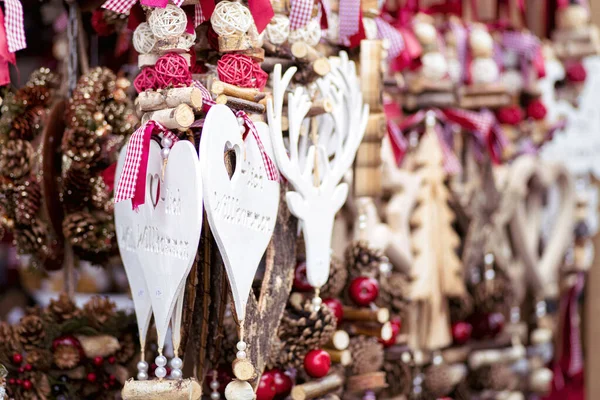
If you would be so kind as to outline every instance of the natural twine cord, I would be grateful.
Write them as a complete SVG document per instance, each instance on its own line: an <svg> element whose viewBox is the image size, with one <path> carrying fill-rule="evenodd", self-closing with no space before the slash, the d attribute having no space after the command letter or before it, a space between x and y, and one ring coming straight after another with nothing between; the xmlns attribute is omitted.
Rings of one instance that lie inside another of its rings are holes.
<svg viewBox="0 0 600 400"><path fill-rule="evenodd" d="M214 30L219 36L229 36L237 33L240 34L246 33L250 28L253 22L252 17L248 8L237 2L223 1L217 4L211 17L211 23Z"/></svg>

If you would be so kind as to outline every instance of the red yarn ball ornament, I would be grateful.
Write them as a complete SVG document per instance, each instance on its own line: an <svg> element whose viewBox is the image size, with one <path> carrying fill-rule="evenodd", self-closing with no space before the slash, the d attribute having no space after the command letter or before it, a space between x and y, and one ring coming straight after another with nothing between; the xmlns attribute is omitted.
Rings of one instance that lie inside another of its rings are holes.
<svg viewBox="0 0 600 400"><path fill-rule="evenodd" d="M217 63L217 72L220 80L226 83L241 87L252 88L261 88L265 86L268 75L261 69L259 65L248 56L240 54L225 54Z"/></svg>
<svg viewBox="0 0 600 400"><path fill-rule="evenodd" d="M582 63L578 62L569 65L566 69L566 77L568 81L575 83L580 83L585 81L587 76L586 70Z"/></svg>
<svg viewBox="0 0 600 400"><path fill-rule="evenodd" d="M168 53L158 59L154 67L158 86L162 88L180 86L185 86L190 84L192 80L192 76L186 59L177 53Z"/></svg>
<svg viewBox="0 0 600 400"><path fill-rule="evenodd" d="M515 105L516 106L509 106L500 108L496 113L497 118L500 123L506 125L515 126L522 122L524 115L523 111L520 107Z"/></svg>
<svg viewBox="0 0 600 400"><path fill-rule="evenodd" d="M153 67L149 66L142 69L142 71L138 74L133 83L138 94L144 91L154 89L157 87L157 83L156 72Z"/></svg>
<svg viewBox="0 0 600 400"><path fill-rule="evenodd" d="M537 99L531 102L527 107L527 116L537 121L542 120L546 117L547 111L546 107L545 106L541 100Z"/></svg>

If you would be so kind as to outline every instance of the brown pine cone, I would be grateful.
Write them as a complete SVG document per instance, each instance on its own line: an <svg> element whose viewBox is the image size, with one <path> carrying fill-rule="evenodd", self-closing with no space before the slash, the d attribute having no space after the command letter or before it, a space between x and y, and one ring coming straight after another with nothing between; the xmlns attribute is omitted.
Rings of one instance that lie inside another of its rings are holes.
<svg viewBox="0 0 600 400"><path fill-rule="evenodd" d="M135 121L133 108L127 103L111 101L104 108L103 112L105 116L105 120L112 126L112 132L117 135L125 135L131 132L133 126L132 121Z"/></svg>
<svg viewBox="0 0 600 400"><path fill-rule="evenodd" d="M514 390L515 375L507 365L499 364L494 364L478 368L478 369L469 373L468 380L470 387L477 391L488 390L500 391L501 390Z"/></svg>
<svg viewBox="0 0 600 400"><path fill-rule="evenodd" d="M26 86L44 86L50 88L56 88L60 84L59 80L59 76L46 67L41 67L33 72L30 76Z"/></svg>
<svg viewBox="0 0 600 400"><path fill-rule="evenodd" d="M291 298L282 318L278 332L279 339L282 343L282 350L276 363L281 367L293 367L298 368L302 365L305 355L311 350L322 347L331 339L336 327L335 317L332 311L327 307L321 307L318 311L314 311L311 301L298 298Z"/></svg>
<svg viewBox="0 0 600 400"><path fill-rule="evenodd" d="M115 354L116 359L119 364L127 364L135 355L137 351L136 341L132 333L128 333L121 337L119 341L121 346L119 350Z"/></svg>
<svg viewBox="0 0 600 400"><path fill-rule="evenodd" d="M17 186L14 191L15 205L15 223L21 225L27 225L31 224L31 220L35 217L41 205L41 199L42 197L40 185L33 179L28 180L22 185Z"/></svg>
<svg viewBox="0 0 600 400"><path fill-rule="evenodd" d="M93 179L92 178L91 203L95 209L104 211L104 212L112 214L114 211L114 204L111 198L111 194L108 189L104 181L101 177L97 177Z"/></svg>
<svg viewBox="0 0 600 400"><path fill-rule="evenodd" d="M31 170L34 151L33 146L27 141L19 139L5 141L0 148L0 174L5 177L14 180L19 179L28 174Z"/></svg>
<svg viewBox="0 0 600 400"><path fill-rule="evenodd" d="M34 400L45 400L51 398L51 386L47 374L37 372L39 373L34 373L30 376L30 380L32 383L33 391L35 394Z"/></svg>
<svg viewBox="0 0 600 400"><path fill-rule="evenodd" d="M451 319L452 322L456 322L463 321L467 320L474 310L473 299L468 293L463 296L459 298L457 297L453 297L449 298L449 307Z"/></svg>
<svg viewBox="0 0 600 400"><path fill-rule="evenodd" d="M101 144L102 140L95 133L84 126L69 128L65 130L62 143L62 150L65 155L74 161L94 166L102 157L102 148Z"/></svg>
<svg viewBox="0 0 600 400"><path fill-rule="evenodd" d="M72 163L70 167L65 174L63 180L63 203L68 213L81 209L83 205L87 204L90 200L92 192L92 175L90 170L84 164L78 163Z"/></svg>
<svg viewBox="0 0 600 400"><path fill-rule="evenodd" d="M73 247L75 253L86 260L95 261L110 252L113 248L113 242L115 237L114 222L111 215L101 212L96 212L90 213L85 211L81 211L67 215L63 221L63 233Z"/></svg>
<svg viewBox="0 0 600 400"><path fill-rule="evenodd" d="M38 370L45 371L50 369L52 362L53 358L53 354L48 350L36 348L27 352L26 359L26 363L31 364L33 368Z"/></svg>
<svg viewBox="0 0 600 400"><path fill-rule="evenodd" d="M348 274L345 263L332 255L330 266L329 277L326 283L321 287L320 294L321 298L337 298L343 290L347 282Z"/></svg>
<svg viewBox="0 0 600 400"><path fill-rule="evenodd" d="M21 89L17 92L16 96L19 100L23 101L28 108L39 106L45 107L49 104L51 97L50 88L45 85L27 85Z"/></svg>
<svg viewBox="0 0 600 400"><path fill-rule="evenodd" d="M81 316L81 311L69 297L66 293L61 293L57 299L52 299L47 307L47 311L50 316L58 323L75 318Z"/></svg>
<svg viewBox="0 0 600 400"><path fill-rule="evenodd" d="M350 245L346 251L345 258L347 268L349 273L350 279L360 276L368 276L376 279L379 275L379 269L380 265L385 258L380 250L369 247L368 243L364 241L355 241Z"/></svg>
<svg viewBox="0 0 600 400"><path fill-rule="evenodd" d="M31 225L17 225L13 231L14 237L14 242L18 250L19 254L43 254L47 236L48 234L46 225L41 224L38 220L34 220Z"/></svg>
<svg viewBox="0 0 600 400"><path fill-rule="evenodd" d="M348 348L351 353L352 358L352 362L350 366L350 370L353 375L360 375L368 373L380 371L383 365L384 359L384 352L382 344L380 344L376 338L369 337L361 335L351 338L350 343Z"/></svg>
<svg viewBox="0 0 600 400"><path fill-rule="evenodd" d="M0 360L4 357L9 357L16 353L21 353L22 349L20 340L15 328L6 322L0 322Z"/></svg>
<svg viewBox="0 0 600 400"><path fill-rule="evenodd" d="M387 389L385 391L385 398L391 398L399 396L407 396L410 394L412 387L412 376L410 366L400 360L386 360L383 364L383 369L386 373L386 381L388 385Z"/></svg>
<svg viewBox="0 0 600 400"><path fill-rule="evenodd" d="M459 381L453 365L442 364L438 365L432 365L426 368L424 372L423 388L425 393L425 398L432 399L446 396L452 392Z"/></svg>
<svg viewBox="0 0 600 400"><path fill-rule="evenodd" d="M55 348L53 352L53 356L54 364L60 369L71 369L75 367L79 364L80 360L80 352L78 348L74 346L70 345L60 345Z"/></svg>
<svg viewBox="0 0 600 400"><path fill-rule="evenodd" d="M85 315L90 321L94 326L99 327L106 323L109 318L115 317L116 304L106 297L97 296L93 296L84 306L83 311Z"/></svg>
<svg viewBox="0 0 600 400"><path fill-rule="evenodd" d="M16 331L18 335L19 339L25 350L31 350L40 345L45 336L45 328L41 317L34 315L27 315L21 319Z"/></svg>
<svg viewBox="0 0 600 400"><path fill-rule="evenodd" d="M398 316L403 317L410 302L409 298L410 292L410 283L409 279L405 274L398 272L392 272L387 276L381 276L379 280L379 294L376 303L378 306L388 308L392 316Z"/></svg>
<svg viewBox="0 0 600 400"><path fill-rule="evenodd" d="M508 309L512 303L512 292L510 280L502 273L496 271L495 276L491 279L484 279L475 285L472 290L475 309L485 313L500 312L508 311Z"/></svg>

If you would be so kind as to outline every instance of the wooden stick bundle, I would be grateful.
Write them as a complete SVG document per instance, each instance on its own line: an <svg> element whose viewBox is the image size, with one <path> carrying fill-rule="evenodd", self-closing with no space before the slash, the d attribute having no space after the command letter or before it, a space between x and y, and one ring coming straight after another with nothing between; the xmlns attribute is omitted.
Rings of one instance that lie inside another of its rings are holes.
<svg viewBox="0 0 600 400"><path fill-rule="evenodd" d="M348 348L350 341L349 335L346 331L342 330L337 330L332 336L330 340L325 347L336 349L334 350L344 350Z"/></svg>
<svg viewBox="0 0 600 400"><path fill-rule="evenodd" d="M343 307L344 316L344 320L353 321L373 322L377 322L383 324L389 321L390 316L388 308L379 308L375 309L365 308L357 308L346 306Z"/></svg>
<svg viewBox="0 0 600 400"><path fill-rule="evenodd" d="M356 335L363 335L373 337L384 340L388 340L392 338L393 332L392 327L389 321L383 324L371 324L367 325L359 324L348 324L348 329L351 334Z"/></svg>
<svg viewBox="0 0 600 400"><path fill-rule="evenodd" d="M220 81L212 81L211 92L217 96L222 94L253 102L258 102L264 98L267 94L262 92L258 89L252 88L244 88L240 87Z"/></svg>
<svg viewBox="0 0 600 400"><path fill-rule="evenodd" d="M197 88L193 87L182 87L155 91L149 90L140 93L137 99L141 111L145 112L177 107L181 104L185 104L196 110L200 110L203 104L201 91Z"/></svg>
<svg viewBox="0 0 600 400"><path fill-rule="evenodd" d="M304 42L300 41L294 43L291 48L292 55L298 60L304 62L308 63L313 72L319 76L323 76L330 72L330 66L328 60L319 53L316 49Z"/></svg>
<svg viewBox="0 0 600 400"><path fill-rule="evenodd" d="M338 363L342 365L343 366L348 366L352 362L352 358L351 353L349 350L341 350L331 349L325 348L324 350L329 354L332 362Z"/></svg>
<svg viewBox="0 0 600 400"><path fill-rule="evenodd" d="M222 104L226 105L231 108L237 110L242 110L247 111L251 113L257 113L261 114L265 113L266 109L264 105L257 102L249 101L244 99L226 95L224 94L219 94L215 100L216 104Z"/></svg>
<svg viewBox="0 0 600 400"><path fill-rule="evenodd" d="M202 393L202 389L198 382L194 379L174 380L151 380L141 381L130 379L125 384L121 393L123 400L200 400Z"/></svg>
<svg viewBox="0 0 600 400"><path fill-rule="evenodd" d="M181 104L174 108L168 108L145 113L142 119L142 123L143 123L149 120L153 120L162 124L165 128L170 129L186 130L194 121L195 117L192 108L186 104Z"/></svg>
<svg viewBox="0 0 600 400"><path fill-rule="evenodd" d="M291 398L294 400L304 400L316 398L324 395L342 386L344 382L343 378L337 374L331 374L319 380L309 382L299 385L294 386L291 393Z"/></svg>

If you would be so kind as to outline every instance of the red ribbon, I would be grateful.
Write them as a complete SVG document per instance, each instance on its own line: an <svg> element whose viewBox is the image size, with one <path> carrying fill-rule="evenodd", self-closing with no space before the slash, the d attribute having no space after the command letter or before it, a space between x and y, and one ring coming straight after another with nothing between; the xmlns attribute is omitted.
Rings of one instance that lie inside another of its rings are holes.
<svg viewBox="0 0 600 400"><path fill-rule="evenodd" d="M273 18L274 16L274 12L270 0L248 0L248 7L254 19L256 27L257 27L258 33L262 32Z"/></svg>
<svg viewBox="0 0 600 400"><path fill-rule="evenodd" d="M4 15L0 8L0 86L6 85L10 83L10 78L9 63L15 65L16 65L16 59L15 54L10 52L8 49L8 43L6 33Z"/></svg>

